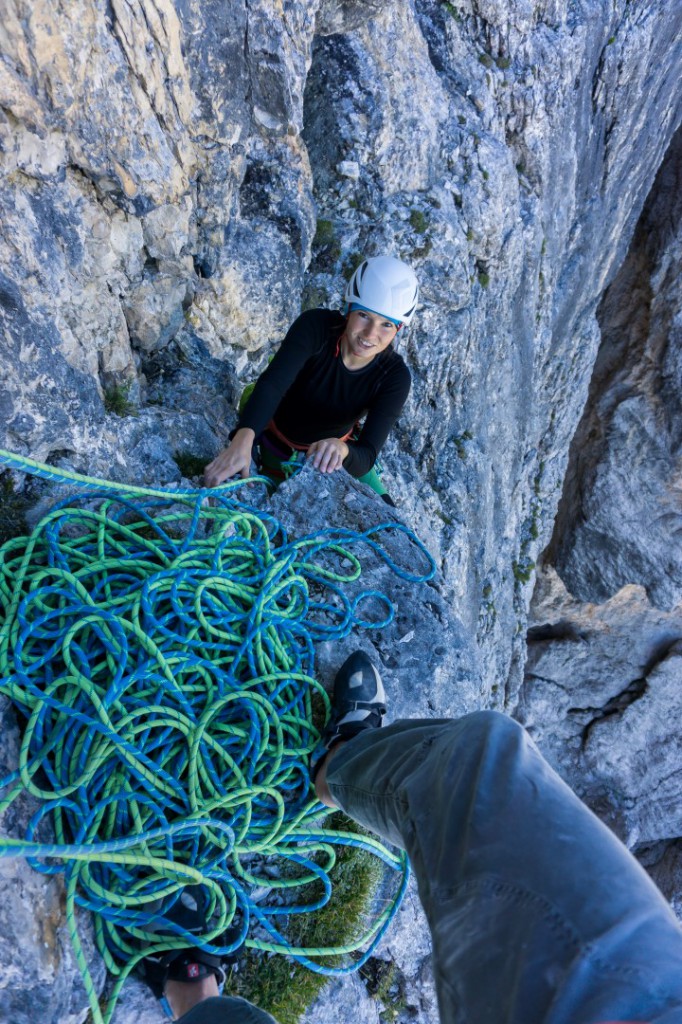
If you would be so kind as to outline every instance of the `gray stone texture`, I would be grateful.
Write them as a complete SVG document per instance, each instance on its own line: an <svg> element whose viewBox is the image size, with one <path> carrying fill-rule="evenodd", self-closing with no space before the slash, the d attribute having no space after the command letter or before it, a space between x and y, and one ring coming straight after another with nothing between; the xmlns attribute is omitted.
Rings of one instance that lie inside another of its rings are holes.
<svg viewBox="0 0 682 1024"><path fill-rule="evenodd" d="M382 461L401 516L420 533L438 561L438 581L421 591L376 571L400 608L392 629L363 637L386 671L395 714L445 715L480 707L506 708L527 723L558 768L640 853L679 910L679 818L680 508L680 160L682 8L676 0L581 0L567 5L556 0L234 0L72 0L1 0L0 45L0 446L95 475L147 484L179 481L178 452L209 460L227 440L240 388L261 370L301 305L340 304L345 280L362 254L391 252L413 263L423 288L420 314L399 345L414 375L411 397ZM24 981L8 970L0 983L0 1020L33 1021L39 997L57 1022L84 1021L87 1005L57 922L47 938L23 942ZM393 514L346 477L327 482L308 472L274 501L293 532L305 533L317 522L366 527ZM395 1020L436 1021L426 950L404 914L379 955L397 963L408 1005ZM3 893L20 891L16 919L53 920L57 886L16 863L3 874ZM344 999L361 1018L366 1002L356 980L338 983L321 997L309 1020L336 1020ZM114 1024L161 1020L142 988L130 982ZM0 927L4 963L17 964L13 922ZM535 565L548 544L533 603L527 675L523 675ZM345 648L319 651L325 680Z"/></svg>
<svg viewBox="0 0 682 1024"><path fill-rule="evenodd" d="M0 984L0 1020L6 1023L40 1021L49 1024L82 1024L86 1016L87 999L72 949L65 916L65 888L62 875L47 876L36 871L23 859L0 859L0 961L2 965ZM20 738L14 714L3 696L0 700L0 778L17 767ZM26 825L39 806L37 801L23 793L3 816L0 835L24 839ZM95 985L101 989L105 980L105 968L95 948L90 914L78 912L77 920L84 951ZM41 824L38 839L49 843L54 837Z"/></svg>
<svg viewBox="0 0 682 1024"><path fill-rule="evenodd" d="M561 773L640 856L679 912L682 881L679 846L682 829L682 743L677 722L682 694L682 494L682 409L682 131L676 132L642 213L629 252L598 308L601 340L585 409L572 444L558 517L534 594L526 674L516 711Z"/></svg>
<svg viewBox="0 0 682 1024"><path fill-rule="evenodd" d="M642 584L654 606L670 610L682 602L682 315L682 132L678 132L667 154L626 259L599 307L602 341L595 365L587 406L574 441L565 485L566 491L555 533L555 564L572 594L585 600L604 601L628 583Z"/></svg>

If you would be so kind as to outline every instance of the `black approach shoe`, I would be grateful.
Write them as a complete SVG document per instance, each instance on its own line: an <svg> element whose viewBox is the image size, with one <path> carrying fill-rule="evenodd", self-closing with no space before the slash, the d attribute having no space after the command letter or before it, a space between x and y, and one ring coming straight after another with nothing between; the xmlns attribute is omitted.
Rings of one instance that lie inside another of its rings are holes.
<svg viewBox="0 0 682 1024"><path fill-rule="evenodd" d="M337 673L333 689L331 718L322 735L322 741L327 751L338 742L342 740L349 740L365 729L381 727L383 717L386 712L386 695L380 674L368 656L361 651L356 651L346 660Z"/></svg>
<svg viewBox="0 0 682 1024"><path fill-rule="evenodd" d="M144 958L138 966L139 976L149 987L156 998L161 1000L167 981L197 982L210 975L215 976L219 986L224 984L226 976L225 967L236 963L243 948L243 942L234 952L219 956L195 947L184 947ZM207 896L201 886L187 886L170 909L162 914L166 919L188 931L200 934L206 932L209 927L206 917ZM228 929L215 940L216 945L227 946L237 941L241 930L237 925ZM158 930L159 939L163 937L164 930L161 924Z"/></svg>

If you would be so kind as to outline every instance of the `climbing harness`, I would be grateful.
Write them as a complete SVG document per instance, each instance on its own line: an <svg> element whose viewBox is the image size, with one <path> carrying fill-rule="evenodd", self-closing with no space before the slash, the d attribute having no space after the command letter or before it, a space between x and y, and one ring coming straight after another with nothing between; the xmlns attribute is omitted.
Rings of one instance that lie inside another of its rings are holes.
<svg viewBox="0 0 682 1024"><path fill-rule="evenodd" d="M299 472L305 460L305 453L310 446L295 444L287 439L276 427L272 420L261 436L258 446L258 459L260 471L275 488L285 480ZM358 482L368 485L380 498L388 493L382 481L383 468L378 459L372 468L365 474L358 478ZM341 440L345 441L350 439L357 440L362 429L356 424Z"/></svg>
<svg viewBox="0 0 682 1024"><path fill-rule="evenodd" d="M285 480L296 474L300 468L310 444L300 444L292 441L281 432L273 418L256 441L259 472L267 478L271 490L276 488ZM366 474L358 478L359 482L368 486L380 497L388 496L388 492L382 480L383 468L378 459ZM240 417L246 407L258 381L257 379L245 385L238 403L238 412ZM356 422L339 440L358 440L362 429L360 423ZM335 349L335 359L340 357L340 334ZM274 355L268 358L268 365L272 362ZM391 499L390 504L395 505Z"/></svg>
<svg viewBox="0 0 682 1024"><path fill-rule="evenodd" d="M384 593L357 587L365 558L379 559L404 581L422 582L433 577L436 565L420 540L403 524L386 522L362 532L332 528L291 540L275 517L244 500L243 480L208 490L145 488L93 479L0 451L0 464L62 484L77 485L79 491L54 505L29 536L9 540L0 550L0 692L11 700L24 726L17 769L0 781L0 817L23 793L40 802L23 838L0 836L0 857L24 857L40 873L64 875L68 930L96 1024L109 1023L123 982L143 957L190 945L225 957L240 946L287 955L316 972L336 976L356 969L372 954L400 904L409 877L406 858L370 836L328 828L308 779L308 763L329 713L329 698L315 677L314 643L346 637L354 628L380 629L392 621L395 610ZM286 938L289 919L316 911L331 900L337 850L358 846L396 873L393 893L355 941L318 949L298 946ZM97 946L114 981L105 1007L101 1009L79 936L76 908L92 911ZM168 914L186 886L201 886L209 904L209 930L201 936L184 931ZM397 563L391 545L400 537L410 540L410 570ZM238 927L230 946L220 946L218 937Z"/></svg>

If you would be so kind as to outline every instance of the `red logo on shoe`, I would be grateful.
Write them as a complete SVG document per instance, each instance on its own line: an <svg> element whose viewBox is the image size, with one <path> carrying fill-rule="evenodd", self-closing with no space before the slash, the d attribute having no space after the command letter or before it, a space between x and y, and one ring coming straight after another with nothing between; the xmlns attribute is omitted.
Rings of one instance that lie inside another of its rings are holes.
<svg viewBox="0 0 682 1024"><path fill-rule="evenodd" d="M200 975L200 965L196 963L191 963L187 965L187 974L188 978L198 978Z"/></svg>

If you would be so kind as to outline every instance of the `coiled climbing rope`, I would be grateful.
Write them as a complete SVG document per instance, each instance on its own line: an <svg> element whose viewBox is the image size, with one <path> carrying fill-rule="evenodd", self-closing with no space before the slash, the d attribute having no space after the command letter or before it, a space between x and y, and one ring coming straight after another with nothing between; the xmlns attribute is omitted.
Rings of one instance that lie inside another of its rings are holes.
<svg viewBox="0 0 682 1024"><path fill-rule="evenodd" d="M357 627L380 628L393 621L392 603L379 591L356 589L365 556L382 559L400 578L418 583L432 577L436 567L422 543L402 524L385 523L361 533L331 528L291 541L275 517L242 501L239 482L208 490L143 489L80 477L0 451L0 464L79 487L81 492L55 505L29 536L8 541L0 550L0 692L10 698L24 722L18 768L0 783L0 817L22 793L40 802L23 839L0 837L0 857L26 857L38 872L65 874L68 930L96 1024L110 1021L122 983L143 956L191 944L223 956L240 946L289 955L316 972L334 975L355 969L368 959L397 909L408 881L406 859L370 837L326 828L309 780L308 763L328 713L328 697L314 675L314 642L341 638ZM350 845L365 849L398 874L393 897L353 943L306 949L287 940L287 923L294 914L313 913L329 902L337 848ZM114 982L106 1008L101 1009L79 937L76 906L94 913L96 942ZM167 915L186 885L201 886L209 904L210 929L201 937L186 932ZM405 569L389 552L396 533L407 535L424 571ZM239 933L227 947L219 939L231 925ZM45 821L50 821L54 841L45 841Z"/></svg>

